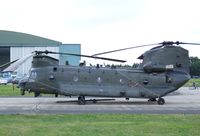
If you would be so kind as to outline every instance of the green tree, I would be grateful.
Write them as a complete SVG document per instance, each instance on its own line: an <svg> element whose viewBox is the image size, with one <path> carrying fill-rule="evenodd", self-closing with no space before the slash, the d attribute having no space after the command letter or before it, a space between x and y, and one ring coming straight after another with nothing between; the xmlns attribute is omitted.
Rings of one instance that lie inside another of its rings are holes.
<svg viewBox="0 0 200 136"><path fill-rule="evenodd" d="M137 68L139 65L139 63L133 63L132 67L135 68Z"/></svg>
<svg viewBox="0 0 200 136"><path fill-rule="evenodd" d="M191 76L200 76L200 59L197 57L190 57L191 64L190 67L190 72Z"/></svg>

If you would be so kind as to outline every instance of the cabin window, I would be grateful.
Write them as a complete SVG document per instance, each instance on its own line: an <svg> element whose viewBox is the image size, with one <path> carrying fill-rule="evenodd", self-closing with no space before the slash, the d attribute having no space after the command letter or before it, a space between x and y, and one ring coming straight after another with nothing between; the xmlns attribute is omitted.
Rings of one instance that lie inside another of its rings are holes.
<svg viewBox="0 0 200 136"><path fill-rule="evenodd" d="M31 73L31 78L34 79L37 77L37 72L33 71Z"/></svg>
<svg viewBox="0 0 200 136"><path fill-rule="evenodd" d="M153 73L153 76L157 76L159 74L157 73Z"/></svg>
<svg viewBox="0 0 200 136"><path fill-rule="evenodd" d="M74 76L73 79L74 82L78 82L79 78L76 76Z"/></svg>
<svg viewBox="0 0 200 136"><path fill-rule="evenodd" d="M146 78L143 82L144 85L147 85L149 82Z"/></svg>
<svg viewBox="0 0 200 136"><path fill-rule="evenodd" d="M51 80L55 79L54 75L49 75L49 80Z"/></svg>
<svg viewBox="0 0 200 136"><path fill-rule="evenodd" d="M103 89L99 89L99 93L103 93Z"/></svg>
<svg viewBox="0 0 200 136"><path fill-rule="evenodd" d="M55 73L57 71L57 67L54 67L53 70Z"/></svg>
<svg viewBox="0 0 200 136"><path fill-rule="evenodd" d="M169 74L166 74L166 83L172 83L172 76L171 78Z"/></svg>
<svg viewBox="0 0 200 136"><path fill-rule="evenodd" d="M102 83L102 81L101 77L98 77L97 79L97 83L100 83L98 84Z"/></svg>
<svg viewBox="0 0 200 136"><path fill-rule="evenodd" d="M125 82L123 79L120 79L119 82L123 85Z"/></svg>
<svg viewBox="0 0 200 136"><path fill-rule="evenodd" d="M178 67L182 67L183 66L179 63L176 63L177 68Z"/></svg>

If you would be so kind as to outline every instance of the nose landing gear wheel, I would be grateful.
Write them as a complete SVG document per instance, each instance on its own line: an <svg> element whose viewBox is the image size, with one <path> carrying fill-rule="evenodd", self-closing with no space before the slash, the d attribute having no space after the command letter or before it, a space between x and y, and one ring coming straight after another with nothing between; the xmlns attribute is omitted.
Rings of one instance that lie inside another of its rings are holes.
<svg viewBox="0 0 200 136"><path fill-rule="evenodd" d="M165 104L165 100L163 98L159 98L157 102L159 106L160 105L164 105Z"/></svg>
<svg viewBox="0 0 200 136"><path fill-rule="evenodd" d="M85 97L83 96L79 96L78 99L78 104L81 105L85 105L86 103Z"/></svg>
<svg viewBox="0 0 200 136"><path fill-rule="evenodd" d="M40 96L40 93L38 92L34 92L34 97L36 97Z"/></svg>

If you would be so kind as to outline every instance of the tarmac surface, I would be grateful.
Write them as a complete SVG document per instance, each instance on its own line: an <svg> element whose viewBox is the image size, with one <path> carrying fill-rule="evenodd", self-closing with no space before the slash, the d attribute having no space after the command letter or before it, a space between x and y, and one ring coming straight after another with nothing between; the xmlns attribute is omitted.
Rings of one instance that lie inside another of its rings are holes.
<svg viewBox="0 0 200 136"><path fill-rule="evenodd" d="M86 105L77 105L77 98L60 97L56 98L50 97L41 97L37 98L27 97L0 97L0 114L81 114L83 113L88 114L92 113L93 114L107 113L120 114L200 114L200 89L182 88L177 91L167 96L163 97L166 103L163 105L158 105L157 102L148 102L147 99L136 99L132 98L128 101L123 98L116 98L115 100L107 101L98 101L96 104L91 101L87 101ZM87 98L89 99L93 99L95 98ZM101 98L96 98L97 100Z"/></svg>

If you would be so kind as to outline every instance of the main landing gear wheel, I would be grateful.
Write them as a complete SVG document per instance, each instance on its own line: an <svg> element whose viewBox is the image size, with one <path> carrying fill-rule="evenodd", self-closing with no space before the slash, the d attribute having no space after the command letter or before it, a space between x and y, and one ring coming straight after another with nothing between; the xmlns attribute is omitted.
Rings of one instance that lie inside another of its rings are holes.
<svg viewBox="0 0 200 136"><path fill-rule="evenodd" d="M95 99L91 100L94 102L92 103L97 103L97 100Z"/></svg>
<svg viewBox="0 0 200 136"><path fill-rule="evenodd" d="M165 100L163 98L159 98L157 102L159 105L164 105L165 104Z"/></svg>
<svg viewBox="0 0 200 136"><path fill-rule="evenodd" d="M79 96L78 99L78 104L81 105L85 105L86 103L85 96Z"/></svg>
<svg viewBox="0 0 200 136"><path fill-rule="evenodd" d="M39 92L34 92L34 97L37 97L41 94Z"/></svg>

